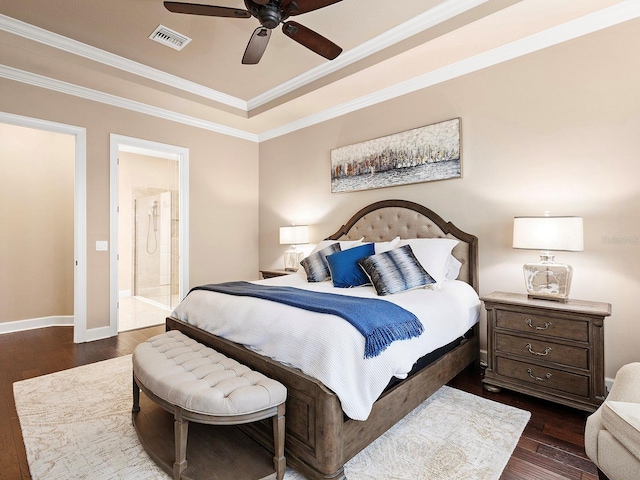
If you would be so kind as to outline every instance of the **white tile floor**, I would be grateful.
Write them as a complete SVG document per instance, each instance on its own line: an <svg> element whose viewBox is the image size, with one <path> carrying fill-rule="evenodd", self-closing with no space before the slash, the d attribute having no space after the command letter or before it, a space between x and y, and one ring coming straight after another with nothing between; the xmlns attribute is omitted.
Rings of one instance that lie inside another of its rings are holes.
<svg viewBox="0 0 640 480"><path fill-rule="evenodd" d="M172 309L156 302L151 302L141 297L121 297L119 300L118 323L118 331L125 331L163 324L167 316L171 313Z"/></svg>

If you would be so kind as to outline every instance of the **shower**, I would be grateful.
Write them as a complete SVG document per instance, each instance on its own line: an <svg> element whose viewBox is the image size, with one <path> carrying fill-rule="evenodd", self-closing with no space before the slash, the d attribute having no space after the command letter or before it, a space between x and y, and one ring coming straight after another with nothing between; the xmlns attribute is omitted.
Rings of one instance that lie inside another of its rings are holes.
<svg viewBox="0 0 640 480"><path fill-rule="evenodd" d="M147 229L147 236L146 247L147 253L152 254L156 252L158 244L158 233L157 235L158 227L158 202L157 200L153 202L153 206L149 209ZM153 242L151 242L151 233L152 223L153 225Z"/></svg>
<svg viewBox="0 0 640 480"><path fill-rule="evenodd" d="M173 274L177 271L173 264L172 252L178 240L172 235L176 231L172 225L178 220L173 217L172 198L172 191L147 188L141 188L134 196L134 230L134 266L132 274L133 295L169 307L173 307L172 297L177 293L177 277Z"/></svg>

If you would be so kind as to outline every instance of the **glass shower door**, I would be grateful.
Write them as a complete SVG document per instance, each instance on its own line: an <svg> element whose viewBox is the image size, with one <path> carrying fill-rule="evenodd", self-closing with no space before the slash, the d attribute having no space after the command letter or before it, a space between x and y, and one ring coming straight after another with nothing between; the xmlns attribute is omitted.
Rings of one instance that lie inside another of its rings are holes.
<svg viewBox="0 0 640 480"><path fill-rule="evenodd" d="M172 299L172 253L173 249L172 232L172 196L170 190L161 193L153 194L138 198L134 200L135 217L134 262L133 277L134 295L171 309L176 305Z"/></svg>

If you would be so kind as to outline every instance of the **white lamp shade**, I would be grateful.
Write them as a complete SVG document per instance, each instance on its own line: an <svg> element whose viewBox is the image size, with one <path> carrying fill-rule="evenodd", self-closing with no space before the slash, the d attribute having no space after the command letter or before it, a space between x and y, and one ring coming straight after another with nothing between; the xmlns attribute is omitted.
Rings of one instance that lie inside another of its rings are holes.
<svg viewBox="0 0 640 480"><path fill-rule="evenodd" d="M308 225L299 225L297 226L290 226L280 227L279 232L279 244L297 245L309 243L308 229Z"/></svg>
<svg viewBox="0 0 640 480"><path fill-rule="evenodd" d="M583 218L570 216L539 216L535 217L515 217L513 228L513 248L545 250L578 251L584 250L583 237Z"/></svg>

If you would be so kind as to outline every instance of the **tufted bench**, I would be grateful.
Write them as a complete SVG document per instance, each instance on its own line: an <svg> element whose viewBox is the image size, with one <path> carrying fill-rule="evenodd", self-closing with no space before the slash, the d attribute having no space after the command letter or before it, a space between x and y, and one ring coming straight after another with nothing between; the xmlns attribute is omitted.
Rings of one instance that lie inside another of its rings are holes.
<svg viewBox="0 0 640 480"><path fill-rule="evenodd" d="M189 421L206 424L233 425L246 423L273 417L275 478L282 480L286 464L284 455L286 386L235 361L177 331L170 331L151 338L136 347L133 354L133 413L140 410L139 397L140 389L152 400L174 415L175 459L173 466L173 478L179 480L187 467L186 450Z"/></svg>

